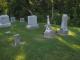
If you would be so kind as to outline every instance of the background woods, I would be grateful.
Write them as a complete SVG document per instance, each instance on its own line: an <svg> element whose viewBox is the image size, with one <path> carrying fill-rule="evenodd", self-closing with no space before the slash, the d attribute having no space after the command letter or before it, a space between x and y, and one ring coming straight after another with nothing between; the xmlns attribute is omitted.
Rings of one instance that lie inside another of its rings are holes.
<svg viewBox="0 0 80 60"><path fill-rule="evenodd" d="M56 22L56 24L60 24L60 21L58 21L62 19L59 17L61 17L63 13L67 13L70 17L69 23L71 23L69 24L73 26L75 23L75 26L80 26L80 17L79 19L80 15L80 11L79 13L80 9L80 0L0 0L0 15L3 14L8 14L10 16L15 16L17 18L21 17L25 17L29 15L33 15L33 14L38 16L39 17L39 21L41 22L45 22L41 20L45 20L45 16L48 15L52 16L52 12L53 14L53 16L51 21L54 22Z"/></svg>

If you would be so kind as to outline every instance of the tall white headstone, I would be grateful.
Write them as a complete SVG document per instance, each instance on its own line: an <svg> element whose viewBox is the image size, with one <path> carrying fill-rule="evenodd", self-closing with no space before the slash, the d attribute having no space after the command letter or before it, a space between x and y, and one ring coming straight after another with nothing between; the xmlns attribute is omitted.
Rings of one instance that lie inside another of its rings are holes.
<svg viewBox="0 0 80 60"><path fill-rule="evenodd" d="M0 27L10 27L11 25L10 21L9 20L9 16L7 15L1 15L0 18Z"/></svg>
<svg viewBox="0 0 80 60"><path fill-rule="evenodd" d="M37 16L33 15L32 16L28 16L28 23L27 28L38 28L39 26L37 22Z"/></svg>
<svg viewBox="0 0 80 60"><path fill-rule="evenodd" d="M61 28L59 32L59 33L63 34L67 34L68 32L68 20L69 18L67 14L63 14L62 17Z"/></svg>
<svg viewBox="0 0 80 60"><path fill-rule="evenodd" d="M46 29L44 33L44 38L53 38L55 34L55 33L51 28L50 19L49 21L49 16L47 16L47 20Z"/></svg>

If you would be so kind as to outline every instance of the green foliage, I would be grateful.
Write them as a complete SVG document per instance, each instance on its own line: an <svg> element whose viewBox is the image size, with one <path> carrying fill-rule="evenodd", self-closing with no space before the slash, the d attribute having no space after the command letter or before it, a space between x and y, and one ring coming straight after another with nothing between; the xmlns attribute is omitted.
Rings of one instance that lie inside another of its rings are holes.
<svg viewBox="0 0 80 60"><path fill-rule="evenodd" d="M76 26L80 26L80 17L79 19L80 15L80 0L0 0L0 14L2 14L6 13L10 15L11 16L16 16L17 18L29 16L27 15L37 15L39 19L40 23L42 21L43 23L42 19L43 21L46 15L49 15L51 16L51 18L51 22L52 21L51 23L53 23L57 22L56 23L60 24L60 21L58 20L62 20L60 19L62 18L58 19L57 15L58 14L62 15L63 13L67 13L68 14L70 18L69 23L69 25L74 25L75 23ZM52 16L51 15L52 15L52 6L53 8L53 15L55 16ZM55 14L56 12L57 14ZM75 21L76 19L76 23ZM54 20L55 22L53 22Z"/></svg>
<svg viewBox="0 0 80 60"><path fill-rule="evenodd" d="M6 0L0 0L0 15L3 14L7 14L8 10L8 5L6 4L8 4Z"/></svg>

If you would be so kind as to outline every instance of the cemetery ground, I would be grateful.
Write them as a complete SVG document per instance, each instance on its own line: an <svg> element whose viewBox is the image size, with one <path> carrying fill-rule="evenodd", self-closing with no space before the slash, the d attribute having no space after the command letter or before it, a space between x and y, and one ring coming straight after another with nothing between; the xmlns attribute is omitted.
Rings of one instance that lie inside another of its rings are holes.
<svg viewBox="0 0 80 60"><path fill-rule="evenodd" d="M58 35L52 38L53 39L48 39L44 38L43 34L45 30L44 25L45 24L40 24L40 27L38 29L34 29L30 30L26 28L25 29L26 23L24 23L16 22L15 24L14 22L10 28L0 28L0 60L80 60L80 28L76 27L69 27L69 35L67 36L62 36ZM11 44L13 44L13 35L15 35L16 34L20 34L22 41L21 39L21 44L15 47ZM51 27L54 29L59 27L57 25L55 28L55 26ZM7 34L4 32L9 31L12 33Z"/></svg>

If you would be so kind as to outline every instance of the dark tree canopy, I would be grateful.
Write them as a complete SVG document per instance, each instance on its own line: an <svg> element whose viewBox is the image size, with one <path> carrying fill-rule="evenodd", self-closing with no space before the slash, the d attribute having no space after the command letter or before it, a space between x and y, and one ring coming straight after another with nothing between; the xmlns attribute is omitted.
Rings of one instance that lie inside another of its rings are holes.
<svg viewBox="0 0 80 60"><path fill-rule="evenodd" d="M67 13L70 17L70 21L68 21L72 24L70 25L74 25L76 22L76 25L80 26L80 17L79 19L80 15L80 0L0 0L0 15L3 14L8 14L9 16L24 17L28 16L29 15L34 15L32 14L42 16L50 15L51 17L52 13L52 6L53 8L53 14L54 18L56 21L57 23L59 19L56 19L56 17L60 17L57 15L61 15L60 16L64 13Z"/></svg>

